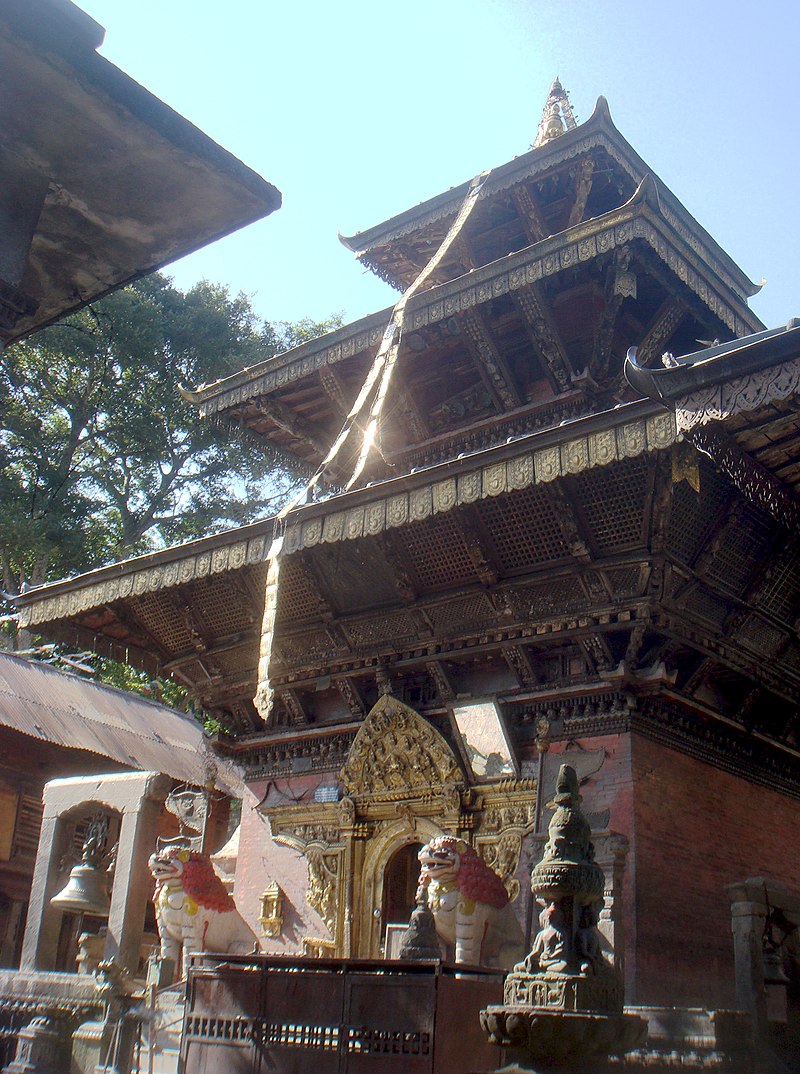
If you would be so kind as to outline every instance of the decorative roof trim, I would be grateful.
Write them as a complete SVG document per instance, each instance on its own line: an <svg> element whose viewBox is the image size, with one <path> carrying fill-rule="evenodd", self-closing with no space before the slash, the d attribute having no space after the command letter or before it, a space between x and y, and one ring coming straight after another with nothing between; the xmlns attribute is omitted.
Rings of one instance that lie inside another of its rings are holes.
<svg viewBox="0 0 800 1074"><path fill-rule="evenodd" d="M426 519L457 507L580 473L588 469L670 447L678 437L674 413L664 412L627 421L620 415L619 423L603 429L589 432L519 454L412 488L407 488L340 511L331 510L331 501L326 504L326 512L307 519L289 520L284 541L284 550L287 554L316 545L373 536L390 529ZM529 441L543 438L534 436Z"/></svg>
<svg viewBox="0 0 800 1074"><path fill-rule="evenodd" d="M289 516L284 546L287 553L322 543L365 537L479 500L576 474L584 470L671 446L677 436L675 414L645 402L590 416L460 459L296 510ZM250 537L236 530L186 545L181 559L176 548L31 590L17 599L21 626L30 627L68 618L106 604L267 561L274 523L270 518L250 527ZM335 511L336 500L347 501L348 507Z"/></svg>
<svg viewBox="0 0 800 1074"><path fill-rule="evenodd" d="M554 275L638 239L649 245L670 270L737 336L764 327L739 296L731 279L719 280L664 213L656 183L648 176L625 205L475 270L455 280L415 295L409 302L408 331L445 320L461 312ZM380 343L390 310L385 310L343 328L192 393L192 400L206 417L242 404L257 395L265 394Z"/></svg>
<svg viewBox="0 0 800 1074"><path fill-rule="evenodd" d="M652 368L639 365L635 347L629 349L625 365L625 374L631 386L644 395L676 409L678 429L686 431L700 424L722 420L735 414L753 411L771 402L786 399L800 391L800 321L792 320L787 326L757 333L722 345L715 345L682 357L669 359L671 364Z"/></svg>
<svg viewBox="0 0 800 1074"><path fill-rule="evenodd" d="M678 400L676 404L676 422L679 430L688 431L697 426L726 419L736 414L754 411L770 403L784 400L800 393L800 357L775 368L764 369L749 376L742 377L701 390Z"/></svg>
<svg viewBox="0 0 800 1074"><path fill-rule="evenodd" d="M145 557L131 559L70 579L62 580L31 590L15 598L20 617L19 627L30 627L57 620L65 619L90 609L134 596L186 584L195 580L267 561L272 538L273 520L269 519L243 529L253 531L248 535L240 528Z"/></svg>

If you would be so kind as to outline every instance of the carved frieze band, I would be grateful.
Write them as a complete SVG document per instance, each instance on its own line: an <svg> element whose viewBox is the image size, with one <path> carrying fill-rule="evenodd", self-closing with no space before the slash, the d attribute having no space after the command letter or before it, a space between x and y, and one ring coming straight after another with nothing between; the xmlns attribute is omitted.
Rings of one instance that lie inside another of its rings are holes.
<svg viewBox="0 0 800 1074"><path fill-rule="evenodd" d="M676 407L677 427L679 431L688 431L699 425L722 420L738 413L753 411L772 402L783 400L797 393L800 388L800 358L746 377L741 377L722 384L717 384L692 394L677 402Z"/></svg>
<svg viewBox="0 0 800 1074"><path fill-rule="evenodd" d="M20 609L20 626L27 627L36 624L69 617L91 608L158 590L186 584L195 580L267 562L272 536L264 534L217 547L212 550L185 551L182 558L159 564L152 564L136 569L133 562L129 571L101 581L94 581L73 590L41 599Z"/></svg>
<svg viewBox="0 0 800 1074"><path fill-rule="evenodd" d="M580 437L467 473L346 511L335 512L287 527L284 549L288 553L317 545L370 536L481 500L579 473L587 469L669 447L676 439L675 415L666 411L661 414Z"/></svg>

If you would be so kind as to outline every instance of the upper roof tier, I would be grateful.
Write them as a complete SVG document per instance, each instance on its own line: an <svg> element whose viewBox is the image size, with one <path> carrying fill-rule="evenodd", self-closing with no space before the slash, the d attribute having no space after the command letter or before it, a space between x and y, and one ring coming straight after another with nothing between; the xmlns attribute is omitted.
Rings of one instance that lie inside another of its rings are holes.
<svg viewBox="0 0 800 1074"><path fill-rule="evenodd" d="M380 430L382 461L392 472L399 473L587 413L597 412L631 396L621 377L623 358L632 341L653 359L668 349L678 353L695 350L697 338L730 339L764 327L747 306L743 274L686 214L670 207L678 204L662 184L648 174L622 203L606 208L579 197L562 230L512 249L504 243L495 259L415 293L407 302L400 354ZM218 415L244 425L315 467L333 443L375 357L391 312L386 309L189 394L204 415ZM602 130L571 146L583 155L571 165L587 175L595 136L611 141ZM539 190L522 178L511 194L535 206ZM536 152L546 153L587 128L588 124L558 137ZM489 191L487 213L504 199ZM484 210L482 192L467 225ZM381 477L377 460L367 478Z"/></svg>
<svg viewBox="0 0 800 1074"><path fill-rule="evenodd" d="M606 99L600 96L589 120L546 140L491 172L475 210L454 253L441 264L433 281L440 283L564 230L582 220L602 215L628 201L643 178L653 171L614 126ZM405 288L417 275L447 231L470 187L467 181L373 227L340 240L366 266L394 287ZM690 240L704 261L728 279L742 298L753 296L759 289L658 178L654 179L665 214Z"/></svg>

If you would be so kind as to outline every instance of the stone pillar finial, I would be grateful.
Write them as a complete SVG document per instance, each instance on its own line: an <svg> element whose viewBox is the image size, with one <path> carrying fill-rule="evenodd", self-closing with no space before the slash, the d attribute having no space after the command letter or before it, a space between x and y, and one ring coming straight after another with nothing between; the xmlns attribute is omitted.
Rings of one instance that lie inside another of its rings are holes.
<svg viewBox="0 0 800 1074"><path fill-rule="evenodd" d="M597 923L604 892L604 873L595 861L590 826L581 809L578 775L573 767L564 764L559 769L555 795L549 806L553 811L541 860L531 871L531 889L542 907L538 930L532 950L505 980L503 1006L488 1007L480 1016L491 1042L504 1046L508 1057L520 1061L520 1070L533 1069L522 1064L546 1058L552 1062L580 1065L590 1054L625 1053L641 1043L648 1027L644 1019L623 1013L623 985L620 973L604 955Z"/></svg>

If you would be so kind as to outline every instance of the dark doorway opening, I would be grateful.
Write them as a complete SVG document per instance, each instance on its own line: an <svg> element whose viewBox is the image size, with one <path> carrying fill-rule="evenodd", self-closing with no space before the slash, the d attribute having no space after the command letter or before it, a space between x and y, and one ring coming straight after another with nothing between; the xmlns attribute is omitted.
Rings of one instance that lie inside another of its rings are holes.
<svg viewBox="0 0 800 1074"><path fill-rule="evenodd" d="M382 918L384 924L407 924L416 901L416 893L420 870L418 854L423 844L416 843L405 845L397 850L388 861L384 871Z"/></svg>

